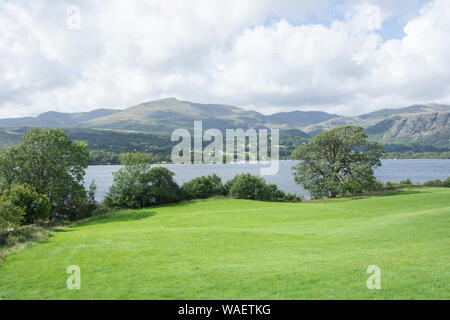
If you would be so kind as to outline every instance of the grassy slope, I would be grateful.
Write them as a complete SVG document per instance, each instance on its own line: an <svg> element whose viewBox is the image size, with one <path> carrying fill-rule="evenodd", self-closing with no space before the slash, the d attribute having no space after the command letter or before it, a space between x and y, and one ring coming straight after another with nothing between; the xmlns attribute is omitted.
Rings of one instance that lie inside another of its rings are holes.
<svg viewBox="0 0 450 320"><path fill-rule="evenodd" d="M0 298L63 299L69 298L166 299L212 299L216 298L259 299L374 299L449 298L450 208L450 189L421 189L402 191L399 195L365 199L317 202L301 204L267 203L228 199L199 201L138 211L125 211L71 228L16 254L8 256L0 271ZM70 265L80 265L82 275L82 290L70 292L66 287L66 268ZM382 290L370 290L366 289L367 266L377 264L382 272Z"/></svg>

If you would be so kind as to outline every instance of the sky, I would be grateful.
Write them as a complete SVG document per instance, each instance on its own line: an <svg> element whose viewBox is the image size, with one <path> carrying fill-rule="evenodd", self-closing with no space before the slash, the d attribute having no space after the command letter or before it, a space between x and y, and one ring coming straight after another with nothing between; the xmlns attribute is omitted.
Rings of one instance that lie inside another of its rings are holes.
<svg viewBox="0 0 450 320"><path fill-rule="evenodd" d="M194 102L227 104L254 110L267 114L295 110L318 110L352 116L386 108L395 108L424 103L450 103L450 0L277 0L107 0L0 0L0 118L34 116L50 110L64 112L89 111L98 108L124 108L148 101L171 97Z"/></svg>

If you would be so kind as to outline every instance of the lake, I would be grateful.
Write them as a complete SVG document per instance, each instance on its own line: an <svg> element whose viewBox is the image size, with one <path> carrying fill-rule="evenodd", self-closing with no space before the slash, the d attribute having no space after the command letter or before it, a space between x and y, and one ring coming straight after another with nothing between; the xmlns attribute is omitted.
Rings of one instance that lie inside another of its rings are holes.
<svg viewBox="0 0 450 320"><path fill-rule="evenodd" d="M382 160L382 166L376 170L375 174L378 179L383 182L394 181L392 182L399 182L410 178L413 183L423 183L429 180L437 179L444 180L450 176L450 160L446 159L420 159L416 160ZM223 182L227 181L238 174L247 173L258 175L262 165L246 163L248 164L212 164L196 165L192 164L182 165L173 164L159 165L154 166L164 166L175 173L175 179L180 185L196 177L210 175L214 173L221 177ZM96 193L96 200L102 201L113 181L112 173L118 170L121 166L104 165L106 166L88 166L86 177L86 183L87 187L94 179L98 187ZM305 196L308 194L298 185L294 181L291 168L299 162L289 160L287 161L280 161L280 166L278 174L271 176L264 176L267 182L274 183L283 191Z"/></svg>

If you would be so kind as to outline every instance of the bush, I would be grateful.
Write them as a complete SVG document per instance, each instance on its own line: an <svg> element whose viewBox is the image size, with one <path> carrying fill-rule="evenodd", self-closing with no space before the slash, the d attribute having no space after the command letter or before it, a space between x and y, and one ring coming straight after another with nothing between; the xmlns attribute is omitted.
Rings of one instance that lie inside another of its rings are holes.
<svg viewBox="0 0 450 320"><path fill-rule="evenodd" d="M369 191L382 191L385 187L383 183L381 181L377 180L376 179L372 185Z"/></svg>
<svg viewBox="0 0 450 320"><path fill-rule="evenodd" d="M442 183L442 187L450 188L450 177L448 178L443 182Z"/></svg>
<svg viewBox="0 0 450 320"><path fill-rule="evenodd" d="M437 179L433 180L431 180L424 183L423 186L430 187L442 187L443 182L441 180Z"/></svg>
<svg viewBox="0 0 450 320"><path fill-rule="evenodd" d="M0 233L8 232L12 229L17 228L21 224L23 220L25 215L25 211L21 208L8 201L5 201L5 199L0 199Z"/></svg>
<svg viewBox="0 0 450 320"><path fill-rule="evenodd" d="M224 184L224 191L225 195L230 195L231 188L236 181L239 177L239 175L237 175L230 179Z"/></svg>
<svg viewBox="0 0 450 320"><path fill-rule="evenodd" d="M176 202L182 199L181 190L173 179L174 173L163 167L157 167L151 168L146 155L138 154L127 154L123 159L124 167L114 173L114 181L104 201L105 205L109 207L134 208L141 208L153 205Z"/></svg>
<svg viewBox="0 0 450 320"><path fill-rule="evenodd" d="M25 184L23 185L15 185L10 189L6 190L0 198L0 202L8 202L22 209L25 213L23 224L30 224L35 222L39 220L49 218L51 211L51 203L49 199L46 195L38 194L34 187Z"/></svg>
<svg viewBox="0 0 450 320"><path fill-rule="evenodd" d="M287 193L281 201L288 202L300 202L304 201L304 198L300 196L295 195L290 193Z"/></svg>
<svg viewBox="0 0 450 320"><path fill-rule="evenodd" d="M67 204L66 215L67 213L67 218L71 221L73 221L90 217L92 212L89 203L84 202L80 201L72 201Z"/></svg>
<svg viewBox="0 0 450 320"><path fill-rule="evenodd" d="M215 196L225 195L225 189L223 185L220 177L215 174L205 177L199 177L192 180L183 184L182 189L185 199L203 199Z"/></svg>
<svg viewBox="0 0 450 320"><path fill-rule="evenodd" d="M27 226L22 226L8 232L0 232L0 246L6 246L6 247L14 245L18 243L23 243L29 241L34 241L42 239L50 235L50 231L38 226L32 225L25 225Z"/></svg>
<svg viewBox="0 0 450 320"><path fill-rule="evenodd" d="M107 214L111 212L111 210L105 205L101 203L99 204L97 204L95 210L93 210L92 215L93 216L99 216Z"/></svg>
<svg viewBox="0 0 450 320"><path fill-rule="evenodd" d="M255 200L272 201L300 202L304 199L295 195L289 194L285 194L283 191L279 190L275 184L267 184L265 180L257 176L253 176L249 174L243 174L236 176L231 180L227 182L227 187L230 191L230 194L233 198Z"/></svg>
<svg viewBox="0 0 450 320"><path fill-rule="evenodd" d="M412 185L412 181L409 179L402 181L398 184L403 185Z"/></svg>
<svg viewBox="0 0 450 320"><path fill-rule="evenodd" d="M234 198L242 199L259 200L272 200L271 196L271 192L266 184L265 180L259 177L248 174L242 174L237 176L230 189L230 195Z"/></svg>
<svg viewBox="0 0 450 320"><path fill-rule="evenodd" d="M387 183L386 181L385 188L387 190L394 190L397 185L397 183L389 181Z"/></svg>
<svg viewBox="0 0 450 320"><path fill-rule="evenodd" d="M89 211L90 212L92 213L97 207L97 203L95 199L95 193L97 189L97 184L95 183L95 179L94 181L92 181L87 192L87 199Z"/></svg>
<svg viewBox="0 0 450 320"><path fill-rule="evenodd" d="M182 194L181 189L172 177L176 174L164 167L153 167L149 172L150 184L151 182L150 191L150 195L152 202L157 205L162 204L173 203L182 200Z"/></svg>

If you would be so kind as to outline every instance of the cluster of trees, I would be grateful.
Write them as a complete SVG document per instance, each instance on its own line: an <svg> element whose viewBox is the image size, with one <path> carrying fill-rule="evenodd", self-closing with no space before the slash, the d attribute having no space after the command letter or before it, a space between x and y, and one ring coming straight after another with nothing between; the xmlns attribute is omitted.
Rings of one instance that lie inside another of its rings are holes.
<svg viewBox="0 0 450 320"><path fill-rule="evenodd" d="M110 152L99 150L90 150L90 156L88 160L88 165L121 165L121 158L124 153L118 153ZM150 152L151 153L146 153L152 163L170 163L171 161L170 156L167 152L163 153L157 153L159 152L154 153Z"/></svg>
<svg viewBox="0 0 450 320"><path fill-rule="evenodd" d="M215 174L208 176L199 177L185 183L181 187L174 181L174 173L164 167L151 167L151 162L148 155L140 153L128 153L123 155L121 161L124 166L114 174L113 183L105 199L105 205L109 207L130 208L141 208L156 205L178 202L182 200L203 199L218 196L229 196L234 198L267 201L275 201L298 202L304 200L300 197L279 190L275 184L269 184L262 178L248 174L237 175L232 179L223 184L221 178Z"/></svg>
<svg viewBox="0 0 450 320"><path fill-rule="evenodd" d="M438 179L428 181L423 184L423 186L430 187L431 187L450 188L450 178L449 176L446 180L442 181Z"/></svg>
<svg viewBox="0 0 450 320"><path fill-rule="evenodd" d="M88 165L89 152L86 144L81 142L73 142L61 129L35 129L24 134L22 142L3 151L0 156L0 232L12 229L20 225L31 224L44 220L65 219L73 220L86 216L95 209L95 200L93 196L95 185L91 185L90 190L86 190L83 184L86 169Z"/></svg>

